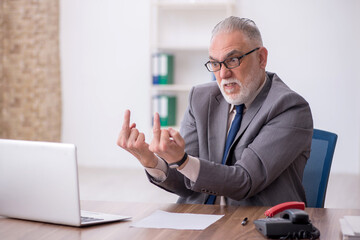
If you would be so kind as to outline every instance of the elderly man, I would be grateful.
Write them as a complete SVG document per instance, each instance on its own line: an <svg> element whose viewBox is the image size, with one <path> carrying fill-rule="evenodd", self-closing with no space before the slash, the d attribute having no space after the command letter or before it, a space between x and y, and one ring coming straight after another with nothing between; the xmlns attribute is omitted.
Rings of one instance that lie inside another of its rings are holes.
<svg viewBox="0 0 360 240"><path fill-rule="evenodd" d="M145 168L150 181L156 185L179 196L178 203L209 204L218 203L232 205L262 205L269 206L288 201L306 201L302 181L303 171L310 152L313 127L312 117L309 105L302 97L293 91L274 73L266 72L268 50L263 45L260 32L252 20L234 17L229 17L216 25L213 30L209 50L209 60L204 66L216 75L216 81L193 87L189 95L189 104L182 121L180 133L173 129L161 129L158 114L154 115L153 138L150 144L146 143L144 134L139 131L134 123L130 125L130 111L125 111L124 122L118 140L118 145L133 154Z"/></svg>

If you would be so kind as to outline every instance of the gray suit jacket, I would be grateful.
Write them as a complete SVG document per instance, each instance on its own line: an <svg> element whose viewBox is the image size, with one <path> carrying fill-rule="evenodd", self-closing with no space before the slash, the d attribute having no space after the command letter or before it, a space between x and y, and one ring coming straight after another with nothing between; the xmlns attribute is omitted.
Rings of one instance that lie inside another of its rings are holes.
<svg viewBox="0 0 360 240"><path fill-rule="evenodd" d="M174 169L169 169L166 180L162 182L157 182L149 176L150 181L162 188L180 196L178 203L204 204L209 194L225 196L229 205L258 205L271 206L288 201L306 201L304 190L302 184L303 171L310 152L313 127L312 117L309 105L302 97L287 87L276 74L267 72L267 79L263 88L243 116L240 129L232 145L228 155L227 165L222 165L221 162L225 144L228 114L230 105L225 101L215 81L194 87L191 91L189 97L189 105L185 113L180 132L186 143L186 152L190 155L200 159L200 172L196 182L192 182Z"/></svg>

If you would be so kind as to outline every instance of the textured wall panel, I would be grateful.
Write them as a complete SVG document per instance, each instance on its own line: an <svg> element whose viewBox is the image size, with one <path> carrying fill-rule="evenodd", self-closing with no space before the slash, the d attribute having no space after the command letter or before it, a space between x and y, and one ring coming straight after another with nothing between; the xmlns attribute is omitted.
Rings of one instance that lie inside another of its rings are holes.
<svg viewBox="0 0 360 240"><path fill-rule="evenodd" d="M59 48L59 0L0 0L0 115L0 138L52 141L60 141L61 125L61 94Z"/></svg>

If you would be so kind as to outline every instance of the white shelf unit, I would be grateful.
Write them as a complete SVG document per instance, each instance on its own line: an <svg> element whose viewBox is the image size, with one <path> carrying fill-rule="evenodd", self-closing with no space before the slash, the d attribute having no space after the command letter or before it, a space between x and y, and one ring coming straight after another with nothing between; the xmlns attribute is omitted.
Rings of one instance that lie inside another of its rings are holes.
<svg viewBox="0 0 360 240"><path fill-rule="evenodd" d="M235 1L231 0L167 0L153 0L151 5L150 24L150 50L151 54L158 53L166 53L174 55L174 84L164 85L151 84L151 96L162 94L175 95L177 98L176 124L175 128L178 129L188 103L188 95L192 86L213 80L213 75L205 69L204 63L208 61L208 48L212 30L215 25L226 17L234 14L235 10ZM152 82L152 75L149 80Z"/></svg>

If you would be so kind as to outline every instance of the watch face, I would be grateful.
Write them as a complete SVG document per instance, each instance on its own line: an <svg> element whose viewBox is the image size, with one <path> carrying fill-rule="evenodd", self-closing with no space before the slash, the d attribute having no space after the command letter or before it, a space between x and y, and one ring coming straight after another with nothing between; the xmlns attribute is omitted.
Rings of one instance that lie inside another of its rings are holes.
<svg viewBox="0 0 360 240"><path fill-rule="evenodd" d="M172 164L170 164L169 167L172 168L176 168L180 166L176 163Z"/></svg>

